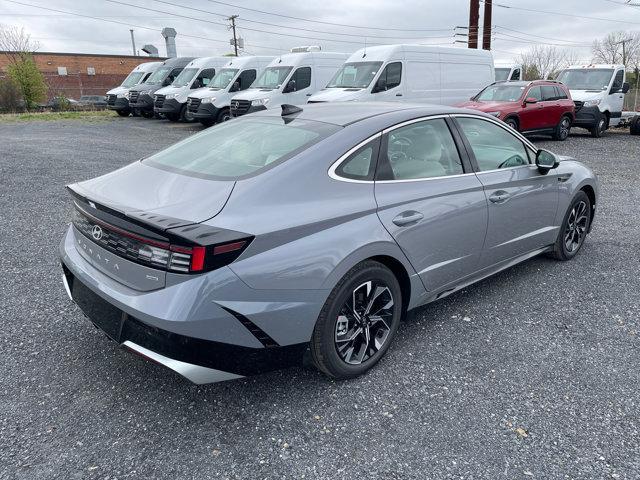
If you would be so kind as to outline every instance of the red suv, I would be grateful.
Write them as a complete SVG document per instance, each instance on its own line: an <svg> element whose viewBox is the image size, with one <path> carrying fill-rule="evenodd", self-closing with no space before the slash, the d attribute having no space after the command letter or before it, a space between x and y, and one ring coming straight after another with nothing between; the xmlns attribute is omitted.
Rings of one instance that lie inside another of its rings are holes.
<svg viewBox="0 0 640 480"><path fill-rule="evenodd" d="M514 129L524 133L549 134L556 140L564 140L568 137L575 113L575 107L568 89L560 82L541 80L526 82L515 81L505 82L497 82L488 86L469 101L456 106L473 109L488 113L502 120Z"/></svg>

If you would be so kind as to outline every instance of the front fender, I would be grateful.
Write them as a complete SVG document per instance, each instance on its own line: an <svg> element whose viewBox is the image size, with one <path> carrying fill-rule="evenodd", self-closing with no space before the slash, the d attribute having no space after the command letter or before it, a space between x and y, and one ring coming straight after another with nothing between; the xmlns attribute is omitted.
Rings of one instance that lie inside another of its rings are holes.
<svg viewBox="0 0 640 480"><path fill-rule="evenodd" d="M578 191L585 189L588 185L593 191L595 200L592 205L592 220L595 212L599 197L599 183L597 177L589 167L573 159L563 159L554 173L560 178L559 191L559 202L556 217L556 225L561 225L567 210Z"/></svg>

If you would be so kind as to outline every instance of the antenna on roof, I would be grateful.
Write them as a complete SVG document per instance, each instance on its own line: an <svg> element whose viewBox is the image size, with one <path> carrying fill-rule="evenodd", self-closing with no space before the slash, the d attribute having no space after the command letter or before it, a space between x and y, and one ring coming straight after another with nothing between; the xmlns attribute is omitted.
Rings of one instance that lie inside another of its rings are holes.
<svg viewBox="0 0 640 480"><path fill-rule="evenodd" d="M365 58L367 53L366 52L367 44L367 40L365 36L364 38L364 51L362 57L363 58Z"/></svg>
<svg viewBox="0 0 640 480"><path fill-rule="evenodd" d="M302 112L304 110L303 109L297 106L292 105L288 104L282 104L281 107L282 109L281 116L286 116Z"/></svg>

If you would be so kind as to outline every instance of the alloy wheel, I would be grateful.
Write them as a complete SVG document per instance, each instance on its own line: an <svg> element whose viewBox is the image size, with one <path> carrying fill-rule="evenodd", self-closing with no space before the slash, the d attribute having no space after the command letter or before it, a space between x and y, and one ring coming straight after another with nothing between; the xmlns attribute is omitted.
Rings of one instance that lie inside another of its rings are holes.
<svg viewBox="0 0 640 480"><path fill-rule="evenodd" d="M560 137L561 139L565 139L569 136L570 128L570 122L568 118L564 116L560 123Z"/></svg>
<svg viewBox="0 0 640 480"><path fill-rule="evenodd" d="M564 242L567 252L572 253L579 249L586 235L588 220L587 204L583 201L581 201L574 205L567 219L564 234Z"/></svg>
<svg viewBox="0 0 640 480"><path fill-rule="evenodd" d="M391 331L394 307L394 300L390 288L383 282L375 280L365 282L354 289L350 297L343 305L337 318L335 329L335 346L339 356L346 364L359 365L371 359L385 344Z"/></svg>

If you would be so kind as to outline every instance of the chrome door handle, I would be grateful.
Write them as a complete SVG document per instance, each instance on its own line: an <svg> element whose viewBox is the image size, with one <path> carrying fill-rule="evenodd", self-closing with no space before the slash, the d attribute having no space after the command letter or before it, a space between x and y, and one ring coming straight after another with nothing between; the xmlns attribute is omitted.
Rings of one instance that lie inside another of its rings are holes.
<svg viewBox="0 0 640 480"><path fill-rule="evenodd" d="M424 218L423 214L419 212L415 211L405 211L400 214L391 221L396 225L401 227L416 223Z"/></svg>
<svg viewBox="0 0 640 480"><path fill-rule="evenodd" d="M313 94L311 93L307 93L306 96L309 97Z"/></svg>
<svg viewBox="0 0 640 480"><path fill-rule="evenodd" d="M502 203L506 201L510 198L510 194L509 193L505 191L500 190L493 193L493 194L489 196L489 200L494 203Z"/></svg>
<svg viewBox="0 0 640 480"><path fill-rule="evenodd" d="M397 93L395 96L399 97L404 95L401 93Z"/></svg>

